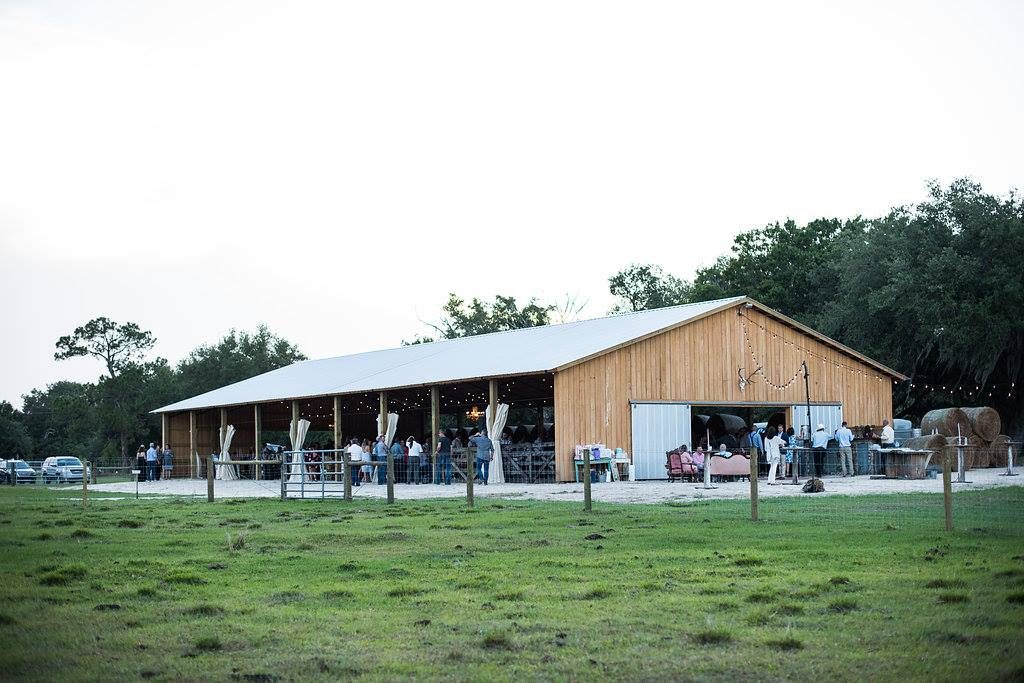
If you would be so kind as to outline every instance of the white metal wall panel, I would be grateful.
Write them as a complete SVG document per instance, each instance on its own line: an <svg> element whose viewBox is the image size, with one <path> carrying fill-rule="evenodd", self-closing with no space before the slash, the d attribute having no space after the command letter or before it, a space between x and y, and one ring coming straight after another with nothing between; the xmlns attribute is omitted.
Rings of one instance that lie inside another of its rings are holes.
<svg viewBox="0 0 1024 683"><path fill-rule="evenodd" d="M841 405L817 405L810 405L812 425L812 432L819 424L824 424L826 431L831 434L840 427L843 420ZM798 436L801 432L801 428L807 426L807 404L793 405L793 426Z"/></svg>
<svg viewBox="0 0 1024 683"><path fill-rule="evenodd" d="M633 403L632 408L632 457L636 479L667 479L665 468L666 452L683 444L691 445L691 406L686 404L663 404Z"/></svg>

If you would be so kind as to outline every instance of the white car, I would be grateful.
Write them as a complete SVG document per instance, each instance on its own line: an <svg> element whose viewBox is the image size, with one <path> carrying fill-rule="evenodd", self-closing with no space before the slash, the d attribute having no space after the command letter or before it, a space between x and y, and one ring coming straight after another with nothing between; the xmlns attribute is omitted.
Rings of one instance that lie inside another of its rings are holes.
<svg viewBox="0 0 1024 683"><path fill-rule="evenodd" d="M41 469L43 484L56 483L62 483L81 482L85 468L78 458L70 456L47 457L43 462Z"/></svg>

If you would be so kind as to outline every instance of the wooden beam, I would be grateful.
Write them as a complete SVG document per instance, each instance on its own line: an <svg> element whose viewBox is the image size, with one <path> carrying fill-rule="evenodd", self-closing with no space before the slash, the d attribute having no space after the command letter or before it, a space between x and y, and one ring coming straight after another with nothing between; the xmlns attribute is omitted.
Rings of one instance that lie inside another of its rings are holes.
<svg viewBox="0 0 1024 683"><path fill-rule="evenodd" d="M298 400L292 400L291 405L291 424L296 427L300 417L300 409Z"/></svg>
<svg viewBox="0 0 1024 683"><path fill-rule="evenodd" d="M196 427L196 419L195 410L189 411L189 452L188 456L189 464L189 473L190 479L199 475L195 470L196 448L196 437L195 433Z"/></svg>
<svg viewBox="0 0 1024 683"><path fill-rule="evenodd" d="M342 440L341 415L341 400L340 396L333 396L333 431L334 449L339 451L343 449ZM337 464L333 464L329 467L333 474L332 480L337 482ZM324 459L337 460L341 459L341 453L335 453L332 457Z"/></svg>
<svg viewBox="0 0 1024 683"><path fill-rule="evenodd" d="M498 397L498 388L496 379L489 379L489 400L487 410L487 415L492 425L496 415L496 411L499 398ZM493 439L498 435L487 435Z"/></svg>
<svg viewBox="0 0 1024 683"><path fill-rule="evenodd" d="M169 417L167 413L161 413L161 449L167 448L168 440L168 427Z"/></svg>
<svg viewBox="0 0 1024 683"><path fill-rule="evenodd" d="M387 457L387 470L386 474L387 488L387 500L389 504L394 502L394 484L395 480L394 471L394 463L390 448L388 448ZM386 434L387 426L388 404L388 393L383 391L379 393L379 403L380 433Z"/></svg>
<svg viewBox="0 0 1024 683"><path fill-rule="evenodd" d="M257 460L261 460L261 450L259 446L261 439L262 426L261 409L259 404L253 404L254 414L254 455ZM261 464L256 464L255 475L256 480L260 480L261 470Z"/></svg>
<svg viewBox="0 0 1024 683"><path fill-rule="evenodd" d="M431 468L431 481L435 481L438 477L435 473L437 470L437 452L439 441L440 419L440 404L439 387L433 385L430 392L431 401L430 418L431 444L430 448Z"/></svg>

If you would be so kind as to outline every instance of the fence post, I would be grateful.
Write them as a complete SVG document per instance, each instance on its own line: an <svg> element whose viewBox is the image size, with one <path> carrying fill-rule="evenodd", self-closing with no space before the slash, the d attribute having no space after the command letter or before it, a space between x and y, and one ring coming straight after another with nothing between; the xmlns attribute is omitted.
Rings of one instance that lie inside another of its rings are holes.
<svg viewBox="0 0 1024 683"><path fill-rule="evenodd" d="M95 485L97 482L97 469L99 468L94 468L92 462L89 460L87 472L91 478L91 484Z"/></svg>
<svg viewBox="0 0 1024 683"><path fill-rule="evenodd" d="M591 487L591 467L590 452L589 448L584 448L583 460L584 490L584 508L587 513L592 510Z"/></svg>
<svg viewBox="0 0 1024 683"><path fill-rule="evenodd" d="M749 460L750 470L750 498L751 518L754 522L758 521L758 450L752 447L749 451L750 456Z"/></svg>
<svg viewBox="0 0 1024 683"><path fill-rule="evenodd" d="M950 459L947 453L943 459L943 491L944 499L945 527L946 531L952 531L953 527L952 492L952 476Z"/></svg>
<svg viewBox="0 0 1024 683"><path fill-rule="evenodd" d="M207 478L207 492L208 502L214 502L214 487L215 473L214 458L212 454L208 457Z"/></svg>
<svg viewBox="0 0 1024 683"><path fill-rule="evenodd" d="M351 469L351 464L347 450L342 450L342 457L343 491L343 499L346 501L352 501L352 480L350 471Z"/></svg>
<svg viewBox="0 0 1024 683"><path fill-rule="evenodd" d="M467 487L466 494L468 508L473 508L474 504L474 490L473 492L475 473L475 462L470 461L475 459L475 450L472 456L469 446L464 449L467 457L466 472L466 483Z"/></svg>
<svg viewBox="0 0 1024 683"><path fill-rule="evenodd" d="M88 483L89 478L88 474L91 467L90 461L86 461L85 466L86 470L83 474L82 483L82 505L83 509L87 509ZM16 469L11 465L12 477L16 479Z"/></svg>
<svg viewBox="0 0 1024 683"><path fill-rule="evenodd" d="M281 454L280 473L280 483L281 489L280 496L281 500L286 500L287 496L287 472L286 465L288 458L287 454Z"/></svg>
<svg viewBox="0 0 1024 683"><path fill-rule="evenodd" d="M387 497L387 502L390 504L394 503L394 484L395 480L394 475L394 458L390 448L390 446L387 451L386 459L387 465L386 475Z"/></svg>

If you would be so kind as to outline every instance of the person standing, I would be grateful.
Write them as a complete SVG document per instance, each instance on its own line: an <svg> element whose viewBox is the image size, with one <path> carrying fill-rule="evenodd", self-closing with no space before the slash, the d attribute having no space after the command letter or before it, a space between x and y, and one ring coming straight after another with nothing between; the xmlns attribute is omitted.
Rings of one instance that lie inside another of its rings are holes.
<svg viewBox="0 0 1024 683"><path fill-rule="evenodd" d="M348 466L350 478L353 486L360 486L359 474L362 459L364 451L357 438L350 439L350 444L346 450L349 463Z"/></svg>
<svg viewBox="0 0 1024 683"><path fill-rule="evenodd" d="M373 448L373 457L375 468L374 470L376 475L375 479L377 484L385 483L382 475L382 471L386 471L387 453L387 447L384 435L379 435L377 438ZM371 475L371 479L375 478Z"/></svg>
<svg viewBox="0 0 1024 683"><path fill-rule="evenodd" d="M163 473L162 475L164 479L170 479L172 474L173 466L173 452L169 446L165 445L162 450L163 462Z"/></svg>
<svg viewBox="0 0 1024 683"><path fill-rule="evenodd" d="M763 443L765 448L766 459L769 464L769 469L767 481L768 485L777 485L776 477L778 468L781 462L781 450L783 442L775 427L771 425L766 432Z"/></svg>
<svg viewBox="0 0 1024 683"><path fill-rule="evenodd" d="M146 452L147 476L147 481L155 481L157 477L158 459L158 454L154 443L151 442L147 451Z"/></svg>
<svg viewBox="0 0 1024 683"><path fill-rule="evenodd" d="M880 473L885 474L887 466L887 454L884 449L890 449L896 447L894 430L888 419L884 419L882 425L880 436L880 444L881 452L879 453L880 467Z"/></svg>
<svg viewBox="0 0 1024 683"><path fill-rule="evenodd" d="M417 442L414 436L409 436L406 443L408 450L407 484L420 484L420 473L421 457L423 450L422 446Z"/></svg>
<svg viewBox="0 0 1024 683"><path fill-rule="evenodd" d="M488 438L486 430L482 430L474 436L470 437L469 441L476 449L476 463L475 478L486 486L489 472L489 464L493 457L494 450L492 441Z"/></svg>
<svg viewBox="0 0 1024 683"><path fill-rule="evenodd" d="M147 473L146 452L145 445L140 444L137 451L136 458L136 468L138 471L137 479L144 482L148 480Z"/></svg>
<svg viewBox="0 0 1024 683"><path fill-rule="evenodd" d="M855 473L854 470L852 448L853 434L849 429L846 421L843 421L841 427L836 430L835 436L839 449L839 456L841 468L841 473L843 477L853 477Z"/></svg>
<svg viewBox="0 0 1024 683"><path fill-rule="evenodd" d="M442 483L442 473L443 475L443 483L450 486L452 466L451 460L452 452L452 442L443 431L439 436L437 443L436 458L435 462L433 484L438 485Z"/></svg>
<svg viewBox="0 0 1024 683"><path fill-rule="evenodd" d="M827 445L830 437L825 430L824 424L819 423L816 430L812 436L812 449L814 476L819 478L823 475L824 469L824 463L827 450Z"/></svg>

